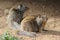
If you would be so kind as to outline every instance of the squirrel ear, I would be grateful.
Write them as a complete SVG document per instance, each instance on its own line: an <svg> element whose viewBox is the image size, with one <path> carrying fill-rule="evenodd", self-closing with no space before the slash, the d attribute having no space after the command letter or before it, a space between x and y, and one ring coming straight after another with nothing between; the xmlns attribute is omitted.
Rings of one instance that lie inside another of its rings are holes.
<svg viewBox="0 0 60 40"><path fill-rule="evenodd" d="M38 16L36 17L36 21L37 21L42 17Z"/></svg>
<svg viewBox="0 0 60 40"><path fill-rule="evenodd" d="M19 10L21 6L19 5L17 7Z"/></svg>

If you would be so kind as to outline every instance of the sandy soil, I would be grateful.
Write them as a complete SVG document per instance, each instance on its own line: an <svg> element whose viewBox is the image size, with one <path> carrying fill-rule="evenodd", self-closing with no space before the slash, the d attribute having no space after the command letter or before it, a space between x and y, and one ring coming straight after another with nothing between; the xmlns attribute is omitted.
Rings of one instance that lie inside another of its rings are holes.
<svg viewBox="0 0 60 40"><path fill-rule="evenodd" d="M9 31L11 33L15 35L17 35L16 33L15 30L12 30L8 28L6 23L6 17L7 15L4 13L4 11L6 8L11 8L13 5L16 5L20 3L22 3L25 4L27 7L29 7L29 10L27 12L26 11L24 16L26 16L26 15L46 14L49 17L45 29L47 29L47 30L52 30L53 31L43 32L43 33L39 33L39 34L38 33L36 37L32 38L33 37L21 36L21 37L23 37L24 40L60 40L60 18L59 17L60 15L58 15L60 10L56 6L57 10L55 9L55 7L53 7L53 5L50 5L50 6L44 6L43 3L40 4L40 3L37 4L37 2L33 3L30 1L29 3L28 1L21 1L22 2L10 1L9 3L8 1L0 1L0 35L3 34L4 32ZM17 36L20 37L20 35ZM54 14L54 13L56 13ZM58 15L58 16L57 15Z"/></svg>

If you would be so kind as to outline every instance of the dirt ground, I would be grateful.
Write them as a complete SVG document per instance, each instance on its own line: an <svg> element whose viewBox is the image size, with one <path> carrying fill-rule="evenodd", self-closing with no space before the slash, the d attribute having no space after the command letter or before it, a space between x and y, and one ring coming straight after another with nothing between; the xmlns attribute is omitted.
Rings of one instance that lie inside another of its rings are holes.
<svg viewBox="0 0 60 40"><path fill-rule="evenodd" d="M29 8L29 10L25 12L24 16L29 15L33 15L42 14L40 15L46 14L48 16L48 20L45 28L47 30L53 30L48 32L42 33L37 34L37 36L33 38L32 37L22 36L24 40L60 40L60 20L59 16L60 18L59 12L60 14L60 10L59 5L56 4L51 2L47 2L43 1L39 2L33 1L35 2L29 1L19 1L21 2L15 1L0 1L0 35L7 31L11 31L9 32L15 35L15 30L12 30L7 27L6 20L7 15L4 13L4 10L7 8L11 8L11 7L20 3L24 4L25 5ZM20 35L17 36L20 37ZM44 2L45 2L45 3L44 4Z"/></svg>

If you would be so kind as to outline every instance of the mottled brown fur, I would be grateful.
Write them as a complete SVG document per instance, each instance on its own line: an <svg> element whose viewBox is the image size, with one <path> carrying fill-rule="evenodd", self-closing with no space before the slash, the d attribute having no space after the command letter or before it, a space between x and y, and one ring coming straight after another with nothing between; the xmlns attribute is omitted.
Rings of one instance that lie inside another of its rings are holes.
<svg viewBox="0 0 60 40"><path fill-rule="evenodd" d="M30 32L40 32L44 30L45 25L47 21L47 19L46 15L39 15L37 16L28 16L23 19L21 23L21 30L24 30Z"/></svg>

